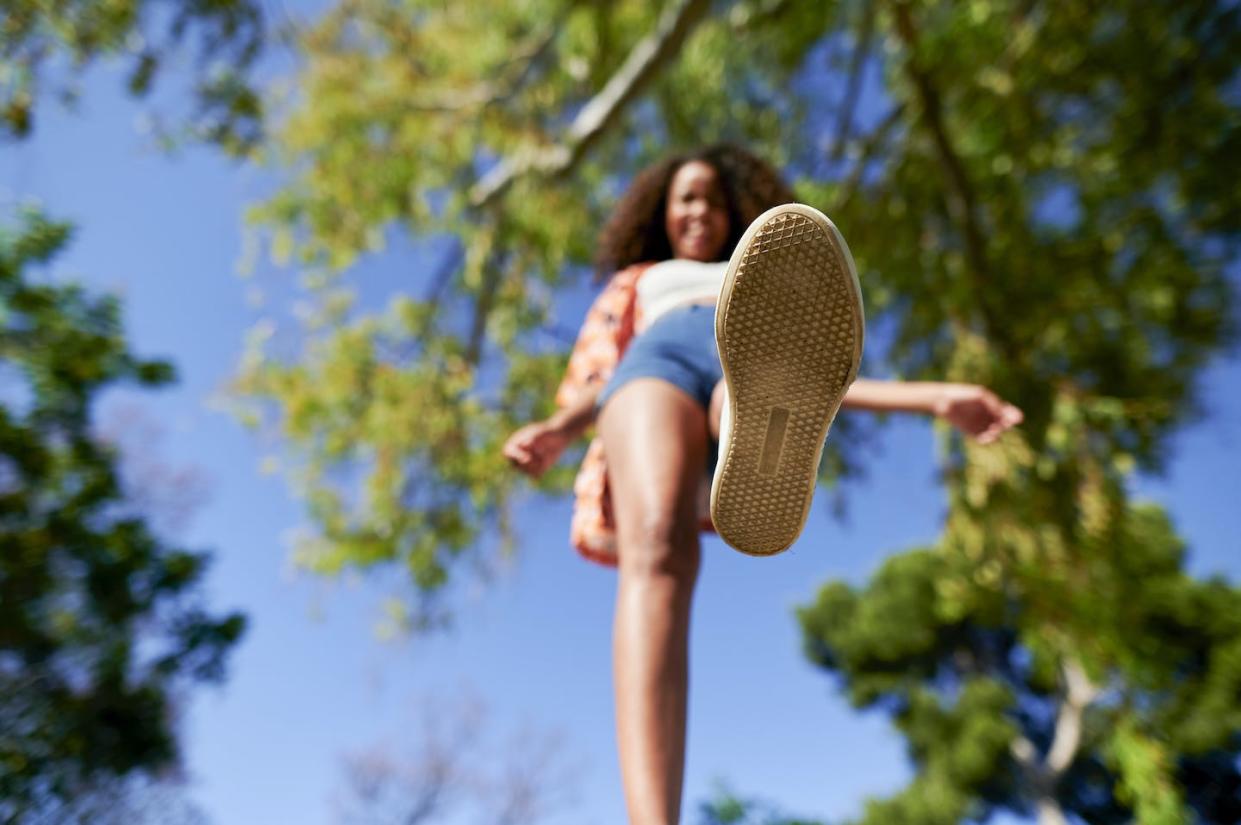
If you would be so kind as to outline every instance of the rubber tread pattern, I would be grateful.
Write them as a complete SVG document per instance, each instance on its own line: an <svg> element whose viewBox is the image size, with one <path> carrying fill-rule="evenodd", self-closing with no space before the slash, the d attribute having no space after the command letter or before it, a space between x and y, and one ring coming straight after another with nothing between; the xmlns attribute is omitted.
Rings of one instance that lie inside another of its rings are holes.
<svg viewBox="0 0 1241 825"><path fill-rule="evenodd" d="M787 549L803 530L815 487L824 438L856 371L863 333L860 300L846 250L841 249L832 233L805 215L791 212L772 216L751 238L717 309L716 333L729 393L732 426L722 447L712 503L713 526L728 545L750 555L771 555ZM789 415L775 473L763 474L760 469L772 407L788 409Z"/></svg>

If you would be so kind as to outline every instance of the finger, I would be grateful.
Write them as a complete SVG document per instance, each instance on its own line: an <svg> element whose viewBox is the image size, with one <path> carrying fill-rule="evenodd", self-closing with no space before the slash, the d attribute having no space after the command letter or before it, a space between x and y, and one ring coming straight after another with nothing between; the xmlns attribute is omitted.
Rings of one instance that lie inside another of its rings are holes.
<svg viewBox="0 0 1241 825"><path fill-rule="evenodd" d="M523 469L531 463L532 459L532 454L525 450L515 447L505 450L504 454L512 463L520 469Z"/></svg>
<svg viewBox="0 0 1241 825"><path fill-rule="evenodd" d="M989 442L997 441L1019 421L1020 417L1014 420L1006 413L1004 418L998 419L992 423L985 435Z"/></svg>
<svg viewBox="0 0 1241 825"><path fill-rule="evenodd" d="M998 437L1012 426L1010 422L1001 417L997 417L988 423L987 427L984 428L984 432Z"/></svg>
<svg viewBox="0 0 1241 825"><path fill-rule="evenodd" d="M1002 431L1002 430L993 427L986 430L977 436L978 443L985 445L993 443L998 439Z"/></svg>

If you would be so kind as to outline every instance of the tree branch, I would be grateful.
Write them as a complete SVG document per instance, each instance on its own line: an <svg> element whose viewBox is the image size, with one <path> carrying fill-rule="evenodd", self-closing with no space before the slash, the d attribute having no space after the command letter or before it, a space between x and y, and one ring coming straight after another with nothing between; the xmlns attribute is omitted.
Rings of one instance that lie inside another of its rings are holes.
<svg viewBox="0 0 1241 825"><path fill-rule="evenodd" d="M841 107L833 149L830 156L833 161L838 161L843 158L846 143L849 137L862 83L862 75L873 37L876 12L876 5L866 4L861 29L853 52L845 94Z"/></svg>
<svg viewBox="0 0 1241 825"><path fill-rule="evenodd" d="M782 14L792 4L787 0L757 0L751 3L737 3L730 11L728 19L730 27L738 34L746 34Z"/></svg>
<svg viewBox="0 0 1241 825"><path fill-rule="evenodd" d="M437 329L437 321L440 316L439 308L453 278L464 262L465 249L459 240L454 240L452 247L440 262L431 278L431 282L423 301L428 306L428 320L417 339L418 347L424 350Z"/></svg>
<svg viewBox="0 0 1241 825"><path fill-rule="evenodd" d="M883 146L894 127L899 123L904 110L904 104L897 104L868 136L850 173L841 188L830 211L834 214L844 209L860 187L866 168L875 155Z"/></svg>
<svg viewBox="0 0 1241 825"><path fill-rule="evenodd" d="M1067 658L1061 667L1065 682L1065 694L1057 714L1054 736L1044 764L1053 782L1058 780L1071 764L1077 753L1081 743L1083 715L1085 710L1098 697L1099 689L1091 683L1085 672L1076 661Z"/></svg>
<svg viewBox="0 0 1241 825"><path fill-rule="evenodd" d="M965 234L968 258L978 276L989 276L990 270L985 251L985 243L977 216L977 199L963 164L948 136L944 122L941 97L929 74L920 68L917 61L917 34L908 5L904 2L896 2L895 7L898 33L908 52L904 67L906 73L917 92L926 124L930 130L941 162L947 174L951 192L950 202Z"/></svg>
<svg viewBox="0 0 1241 825"><path fill-rule="evenodd" d="M424 299L433 309L437 309L447 287L451 281L452 277L464 261L465 252L462 243L454 238L452 245L437 267L431 279L431 284Z"/></svg>
<svg viewBox="0 0 1241 825"><path fill-rule="evenodd" d="M477 366L481 360L487 321L494 303L495 296L504 275L504 256L492 254L484 265L483 282L475 305L465 358L470 366Z"/></svg>
<svg viewBox="0 0 1241 825"><path fill-rule="evenodd" d="M470 111L500 104L509 100L524 88L555 42L569 13L573 8L572 4L567 4L557 17L547 28L543 35L528 43L506 61L508 66L518 65L517 69L499 82L485 82L468 90L451 92L438 99L416 100L409 103L406 108L414 112L436 113Z"/></svg>
<svg viewBox="0 0 1241 825"><path fill-rule="evenodd" d="M667 8L651 33L638 42L618 70L604 86L579 112L570 125L562 142L545 148L524 151L501 161L471 188L469 195L471 205L480 210L495 209L498 200L516 179L527 174L562 175L570 173L593 144L614 123L623 110L677 51L691 30L710 6L709 0L679 0ZM492 265L487 269L476 305L467 348L467 361L476 365L481 358L486 322L502 279L498 266Z"/></svg>
<svg viewBox="0 0 1241 825"><path fill-rule="evenodd" d="M1040 767L1037 756L1037 749L1031 741L1025 735L1017 735L1009 746L1010 753L1027 776L1028 780L1036 777Z"/></svg>
<svg viewBox="0 0 1241 825"><path fill-rule="evenodd" d="M1024 786L1032 799L1037 813L1037 821L1039 825L1067 825L1067 820L1060 805L1053 792L1053 784L1050 780L1045 765L1039 760L1037 748L1025 735L1018 735L1010 745L1010 753L1018 765L1024 778Z"/></svg>
<svg viewBox="0 0 1241 825"><path fill-rule="evenodd" d="M1025 777L1025 784L1035 804L1039 825L1067 825L1067 819L1055 794L1056 785L1075 759L1081 744L1084 712L1100 693L1099 688L1091 683L1083 668L1074 660L1068 658L1061 664L1065 686L1064 694L1058 708L1053 738L1046 757L1040 761L1036 746L1024 735L1017 736L1010 745L1010 752Z"/></svg>
<svg viewBox="0 0 1241 825"><path fill-rule="evenodd" d="M479 209L489 206L518 178L527 174L562 175L571 172L590 147L616 120L625 107L677 51L687 35L709 7L709 0L678 0L666 8L652 32L637 43L624 62L604 87L582 108L569 127L562 142L538 149L527 149L501 161L471 188L469 195L471 205Z"/></svg>
<svg viewBox="0 0 1241 825"><path fill-rule="evenodd" d="M1053 796L1041 796L1035 800L1035 806L1037 813L1037 825L1070 825L1062 807Z"/></svg>
<svg viewBox="0 0 1241 825"><path fill-rule="evenodd" d="M918 35L908 4L902 0L893 3L897 32L907 52L904 70L918 97L924 121L929 129L948 182L948 205L953 218L961 228L965 243L965 254L987 337L993 340L1002 326L992 310L988 294L992 273L986 250L986 240L980 224L977 197L965 168L949 137L944 120L942 100L930 74L919 66L917 57ZM1006 342L997 340L998 344L1007 351Z"/></svg>

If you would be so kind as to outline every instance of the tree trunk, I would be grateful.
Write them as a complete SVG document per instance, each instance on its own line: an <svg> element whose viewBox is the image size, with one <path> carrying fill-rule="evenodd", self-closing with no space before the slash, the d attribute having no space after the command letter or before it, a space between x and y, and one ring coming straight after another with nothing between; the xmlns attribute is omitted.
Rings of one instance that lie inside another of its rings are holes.
<svg viewBox="0 0 1241 825"><path fill-rule="evenodd" d="M1042 796L1036 800L1037 821L1038 825L1068 825L1068 821L1056 799L1051 796Z"/></svg>

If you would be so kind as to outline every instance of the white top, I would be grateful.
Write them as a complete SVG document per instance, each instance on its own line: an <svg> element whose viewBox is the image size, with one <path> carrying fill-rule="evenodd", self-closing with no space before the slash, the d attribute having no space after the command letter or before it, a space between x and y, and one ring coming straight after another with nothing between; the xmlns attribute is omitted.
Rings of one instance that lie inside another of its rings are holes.
<svg viewBox="0 0 1241 825"><path fill-rule="evenodd" d="M641 310L643 328L649 328L658 318L673 309L690 304L713 303L717 300L728 265L728 261L707 263L683 259L673 259L653 264L638 281L636 287L638 305Z"/></svg>

